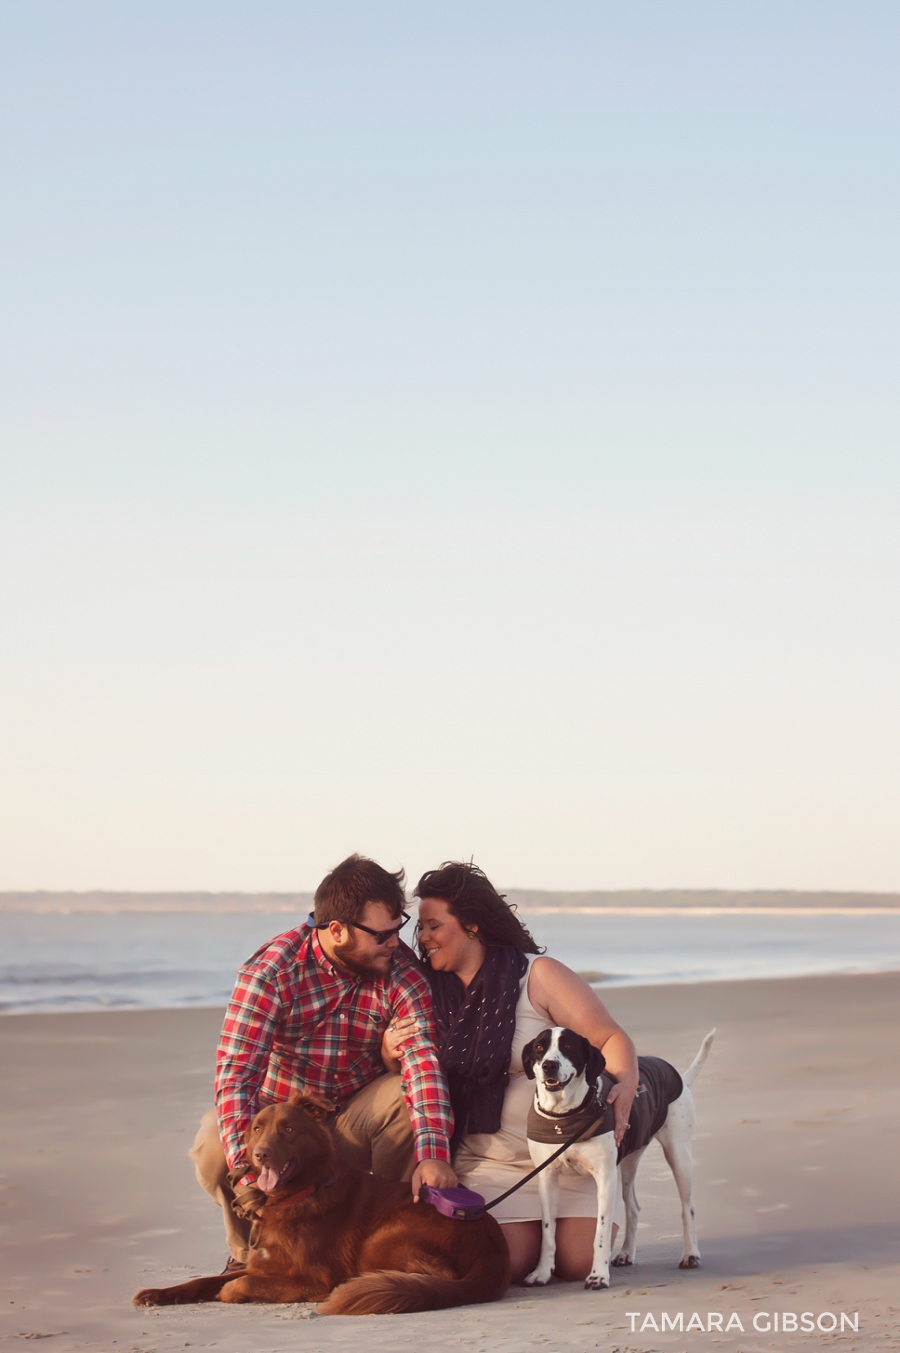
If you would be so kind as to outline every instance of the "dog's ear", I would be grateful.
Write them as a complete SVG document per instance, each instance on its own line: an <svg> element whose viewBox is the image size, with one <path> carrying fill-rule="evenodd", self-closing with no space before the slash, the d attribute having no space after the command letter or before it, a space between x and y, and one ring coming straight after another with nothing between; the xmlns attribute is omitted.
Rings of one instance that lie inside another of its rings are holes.
<svg viewBox="0 0 900 1353"><path fill-rule="evenodd" d="M586 1039L582 1039L585 1046L585 1079L592 1084L597 1084L600 1074L606 1069L606 1062L602 1052Z"/></svg>
<svg viewBox="0 0 900 1353"><path fill-rule="evenodd" d="M535 1044L538 1039L533 1039L523 1047L521 1056L522 1058L523 1069L528 1079L535 1079L534 1069L535 1055Z"/></svg>
<svg viewBox="0 0 900 1353"><path fill-rule="evenodd" d="M300 1093L295 1093L286 1101L289 1105L300 1108L317 1121L323 1121L335 1112L335 1106L318 1096Z"/></svg>

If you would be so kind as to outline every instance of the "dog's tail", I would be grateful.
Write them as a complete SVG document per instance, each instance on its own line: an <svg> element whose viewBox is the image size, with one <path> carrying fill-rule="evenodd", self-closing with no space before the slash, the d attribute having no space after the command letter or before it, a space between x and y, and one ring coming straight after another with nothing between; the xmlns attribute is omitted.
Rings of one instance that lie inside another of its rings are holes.
<svg viewBox="0 0 900 1353"><path fill-rule="evenodd" d="M356 1277L337 1287L317 1310L323 1315L362 1315L418 1312L497 1300L503 1296L509 1284L509 1266L506 1257L498 1252L493 1262L485 1262L484 1256L460 1279L420 1273L387 1270Z"/></svg>
<svg viewBox="0 0 900 1353"><path fill-rule="evenodd" d="M685 1086L690 1086L702 1069L706 1061L716 1032L715 1027L704 1039L697 1054L689 1067L681 1076Z"/></svg>

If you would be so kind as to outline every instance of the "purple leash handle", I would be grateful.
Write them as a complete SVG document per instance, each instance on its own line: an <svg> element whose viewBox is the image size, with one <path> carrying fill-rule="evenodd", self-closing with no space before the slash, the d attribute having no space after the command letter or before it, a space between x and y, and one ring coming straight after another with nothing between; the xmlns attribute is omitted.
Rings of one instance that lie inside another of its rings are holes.
<svg viewBox="0 0 900 1353"><path fill-rule="evenodd" d="M485 1209L485 1201L482 1195L463 1187L439 1188L423 1185L419 1194L420 1199L433 1205L441 1214L451 1218L467 1220L475 1220L482 1216Z"/></svg>

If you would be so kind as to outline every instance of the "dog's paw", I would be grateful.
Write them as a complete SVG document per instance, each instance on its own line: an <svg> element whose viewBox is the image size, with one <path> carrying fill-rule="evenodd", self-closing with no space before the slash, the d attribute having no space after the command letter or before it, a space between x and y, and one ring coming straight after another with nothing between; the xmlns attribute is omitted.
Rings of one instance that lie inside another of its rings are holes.
<svg viewBox="0 0 900 1353"><path fill-rule="evenodd" d="M689 1255L682 1258L679 1264L679 1269L696 1269L700 1267L700 1257L697 1255Z"/></svg>
<svg viewBox="0 0 900 1353"><path fill-rule="evenodd" d="M547 1285L550 1278L550 1273L545 1274L541 1269L536 1268L523 1279L523 1285L528 1286L540 1286Z"/></svg>
<svg viewBox="0 0 900 1353"><path fill-rule="evenodd" d="M219 1301L225 1304L239 1304L248 1302L253 1299L247 1294L245 1286L236 1278L224 1286L219 1293Z"/></svg>
<svg viewBox="0 0 900 1353"><path fill-rule="evenodd" d="M136 1294L133 1299L133 1305L139 1307L157 1306L163 1304L161 1300L161 1289L143 1289Z"/></svg>
<svg viewBox="0 0 900 1353"><path fill-rule="evenodd" d="M632 1266L633 1260L626 1251L621 1251L614 1256L611 1261L612 1266L619 1267Z"/></svg>
<svg viewBox="0 0 900 1353"><path fill-rule="evenodd" d="M595 1273L590 1273L584 1283L585 1290L603 1290L609 1288L609 1280Z"/></svg>

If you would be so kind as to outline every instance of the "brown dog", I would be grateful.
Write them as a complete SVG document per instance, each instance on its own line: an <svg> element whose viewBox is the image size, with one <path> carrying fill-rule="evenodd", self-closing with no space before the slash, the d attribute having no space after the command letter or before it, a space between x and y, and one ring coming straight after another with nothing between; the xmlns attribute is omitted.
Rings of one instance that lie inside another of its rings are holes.
<svg viewBox="0 0 900 1353"><path fill-rule="evenodd" d="M312 1096L295 1095L286 1103L266 1107L251 1121L246 1150L269 1201L259 1210L259 1238L243 1274L199 1278L170 1288L141 1290L133 1300L139 1306L182 1304L216 1300L224 1302L289 1302L324 1301L323 1314L371 1314L422 1311L501 1299L510 1282L508 1249L498 1223L488 1214L473 1222L446 1218L428 1203L412 1201L409 1185L382 1179L341 1164L325 1120L331 1107Z"/></svg>

